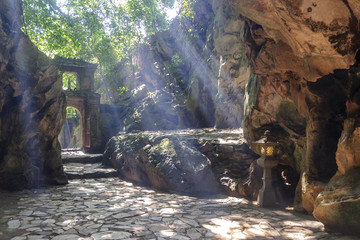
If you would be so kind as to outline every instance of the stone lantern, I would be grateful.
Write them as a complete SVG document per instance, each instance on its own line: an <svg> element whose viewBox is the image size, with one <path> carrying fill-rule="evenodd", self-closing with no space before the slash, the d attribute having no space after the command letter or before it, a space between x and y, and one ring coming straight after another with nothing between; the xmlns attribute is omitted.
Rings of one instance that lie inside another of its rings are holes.
<svg viewBox="0 0 360 240"><path fill-rule="evenodd" d="M263 178L262 176L263 183L262 187L259 191L257 202L260 207L271 207L276 205L276 201L275 192L273 186L273 182L274 182L272 174L272 168L278 165L278 161L276 157L281 153L280 144L271 138L269 129L264 133L264 137L257 141L252 143L252 147L255 152L262 156L257 160L257 164L263 168Z"/></svg>

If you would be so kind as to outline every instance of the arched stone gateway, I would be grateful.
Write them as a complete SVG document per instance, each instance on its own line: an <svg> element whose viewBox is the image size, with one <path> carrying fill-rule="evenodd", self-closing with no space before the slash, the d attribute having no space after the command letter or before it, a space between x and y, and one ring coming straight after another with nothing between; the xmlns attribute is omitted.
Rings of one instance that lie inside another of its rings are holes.
<svg viewBox="0 0 360 240"><path fill-rule="evenodd" d="M81 116L82 140L81 149L86 152L96 152L100 150L101 144L101 139L99 127L100 109L100 95L94 92L94 73L97 68L97 64L92 64L81 60L61 58L57 56L54 60L61 73L61 75L65 73L70 73L77 77L76 87L71 87L70 80L67 86L68 88L64 90L68 107L72 107L78 110Z"/></svg>

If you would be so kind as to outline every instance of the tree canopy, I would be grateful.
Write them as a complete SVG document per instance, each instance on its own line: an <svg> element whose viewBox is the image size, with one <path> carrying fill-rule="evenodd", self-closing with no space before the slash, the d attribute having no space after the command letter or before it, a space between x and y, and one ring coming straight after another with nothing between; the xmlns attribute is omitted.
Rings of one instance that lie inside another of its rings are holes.
<svg viewBox="0 0 360 240"><path fill-rule="evenodd" d="M94 63L99 63L99 70L100 78L111 80L111 70L118 61L128 55L135 47L139 43L143 41L144 37L158 31L166 29L169 23L166 20L166 14L165 9L173 6L175 0L64 0L22 0L24 25L23 30L39 48L42 51L50 57L60 56L70 58L82 59Z"/></svg>
<svg viewBox="0 0 360 240"><path fill-rule="evenodd" d="M61 57L81 59L90 62L99 64L96 79L96 88L102 93L106 92L106 88L101 88L104 84L111 85L114 80L112 74L115 64L127 56L129 56L139 43L143 42L145 37L168 28L170 23L166 16L166 10L171 8L176 3L181 6L181 14L187 17L191 17L191 4L195 1L187 0L22 0L24 25L23 30L39 48L42 51L50 57L61 56Z"/></svg>
<svg viewBox="0 0 360 240"><path fill-rule="evenodd" d="M103 61L106 59L101 59L106 51L115 55L113 57L122 57L145 36L167 28L168 24L165 17L165 9L173 6L175 0L73 0L23 0L24 20L24 30L36 45L49 56L60 55L64 57L73 57L82 58L88 61Z"/></svg>

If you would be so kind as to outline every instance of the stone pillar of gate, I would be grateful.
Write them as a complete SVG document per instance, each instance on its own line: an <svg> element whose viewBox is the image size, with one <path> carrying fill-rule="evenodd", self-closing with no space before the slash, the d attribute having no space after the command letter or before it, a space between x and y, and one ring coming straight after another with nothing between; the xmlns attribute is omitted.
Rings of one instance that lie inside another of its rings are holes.
<svg viewBox="0 0 360 240"><path fill-rule="evenodd" d="M86 121L89 126L88 138L90 142L90 148L86 151L91 152L97 152L100 150L101 146L101 137L99 124L100 114L100 95L95 93L88 97L87 108L87 117Z"/></svg>

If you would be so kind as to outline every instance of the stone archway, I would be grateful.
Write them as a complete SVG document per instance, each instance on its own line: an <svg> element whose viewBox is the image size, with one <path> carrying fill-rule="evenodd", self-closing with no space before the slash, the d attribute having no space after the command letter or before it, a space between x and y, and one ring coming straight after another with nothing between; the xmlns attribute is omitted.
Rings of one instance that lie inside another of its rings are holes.
<svg viewBox="0 0 360 240"><path fill-rule="evenodd" d="M82 144L81 149L86 152L98 152L101 147L99 124L100 106L100 95L94 92L94 73L97 68L97 64L92 64L81 60L61 58L57 56L54 60L61 73L61 75L65 73L70 73L76 76L76 87L72 89L70 87L64 91L68 107L73 107L79 111L81 118Z"/></svg>

